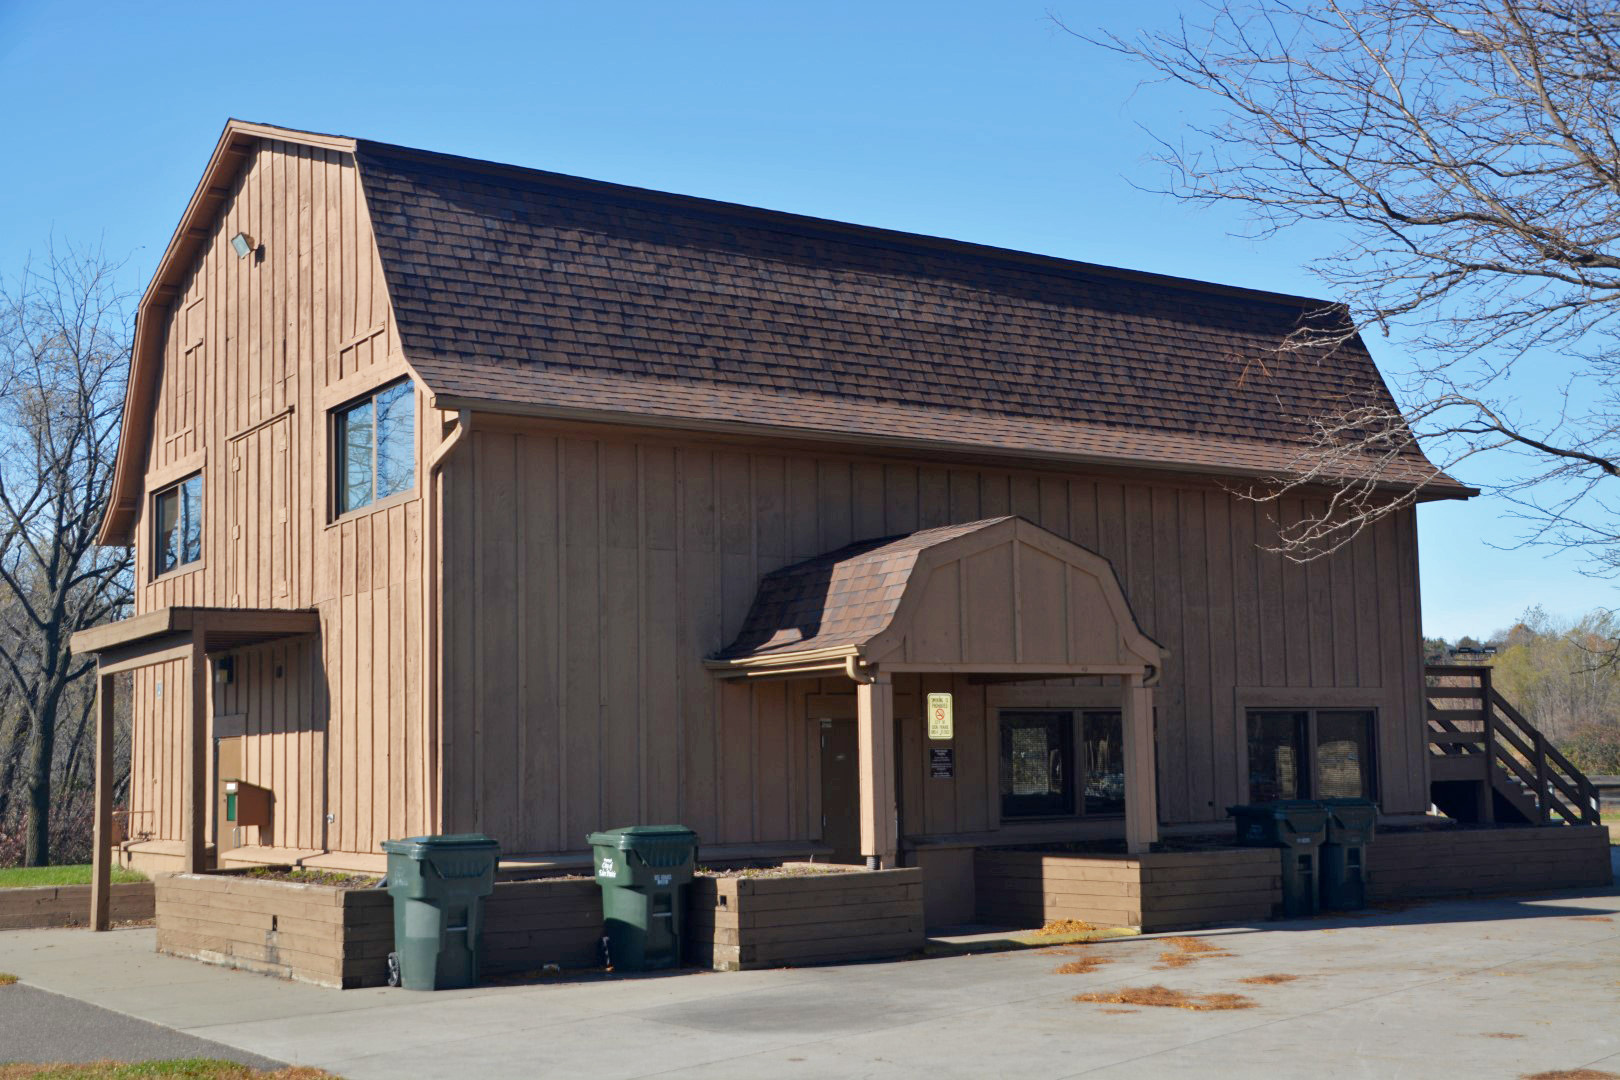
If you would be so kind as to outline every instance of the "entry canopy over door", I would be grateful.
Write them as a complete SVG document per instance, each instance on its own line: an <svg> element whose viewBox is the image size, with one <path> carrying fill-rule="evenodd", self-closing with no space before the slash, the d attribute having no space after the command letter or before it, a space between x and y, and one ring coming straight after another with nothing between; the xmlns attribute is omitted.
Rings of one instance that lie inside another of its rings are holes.
<svg viewBox="0 0 1620 1080"><path fill-rule="evenodd" d="M755 677L808 674L858 665L890 672L933 671L1039 676L1086 675L1139 675L1151 684L1162 661L1162 648L1140 629L1109 560L1018 517L1007 516L856 543L765 576L737 640L708 661L721 677Z"/></svg>

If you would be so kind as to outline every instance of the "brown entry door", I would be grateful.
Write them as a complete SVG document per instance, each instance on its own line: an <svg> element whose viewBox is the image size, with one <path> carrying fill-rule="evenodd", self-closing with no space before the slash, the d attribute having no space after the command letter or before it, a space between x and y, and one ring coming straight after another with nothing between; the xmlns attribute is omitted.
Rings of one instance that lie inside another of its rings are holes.
<svg viewBox="0 0 1620 1080"><path fill-rule="evenodd" d="M243 737L237 736L216 739L217 753L215 767L216 804L214 813L216 850L220 854L241 846L241 832L227 819L226 781L242 777Z"/></svg>
<svg viewBox="0 0 1620 1080"><path fill-rule="evenodd" d="M822 842L833 848L832 862L842 864L860 864L858 744L856 721L822 719L821 724Z"/></svg>

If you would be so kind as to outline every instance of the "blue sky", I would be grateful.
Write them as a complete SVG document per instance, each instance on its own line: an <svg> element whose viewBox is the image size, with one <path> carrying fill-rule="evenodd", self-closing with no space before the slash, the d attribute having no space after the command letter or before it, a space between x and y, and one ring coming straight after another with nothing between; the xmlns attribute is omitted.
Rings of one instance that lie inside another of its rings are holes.
<svg viewBox="0 0 1620 1080"><path fill-rule="evenodd" d="M1139 83L1141 72L1055 28L1049 9L1077 27L1159 25L1175 18L1178 5L1152 0L1125 5L1049 0L769 3L409 3L145 4L0 0L0 100L6 103L0 166L0 272L11 274L52 235L127 256L130 287L144 286L227 116L373 138L644 186L1110 264L1290 292L1322 292L1301 265L1333 243L1328 233L1250 243L1238 217L1191 209L1147 190L1164 179L1145 159L1149 129L1172 137L1205 103ZM1539 550L1500 551L1518 532L1499 501L1428 505L1421 512L1425 631L1451 637L1503 628L1533 602L1565 615L1612 603L1613 586L1579 576L1574 561ZM1400 366L1399 341L1369 341L1385 370ZM1493 479L1478 469L1463 480Z"/></svg>

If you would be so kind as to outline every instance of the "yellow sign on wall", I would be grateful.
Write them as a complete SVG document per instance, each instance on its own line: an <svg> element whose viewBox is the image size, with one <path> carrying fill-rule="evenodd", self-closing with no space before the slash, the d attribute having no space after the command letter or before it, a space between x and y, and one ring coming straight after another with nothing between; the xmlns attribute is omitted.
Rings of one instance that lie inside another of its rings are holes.
<svg viewBox="0 0 1620 1080"><path fill-rule="evenodd" d="M932 693L927 696L927 716L928 736L929 740L952 740L954 736L953 696L949 693Z"/></svg>

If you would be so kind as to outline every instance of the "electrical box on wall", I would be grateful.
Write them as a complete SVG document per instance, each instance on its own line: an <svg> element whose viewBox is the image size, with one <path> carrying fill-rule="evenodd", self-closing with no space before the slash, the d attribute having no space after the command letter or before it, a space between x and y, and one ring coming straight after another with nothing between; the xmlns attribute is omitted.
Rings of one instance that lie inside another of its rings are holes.
<svg viewBox="0 0 1620 1080"><path fill-rule="evenodd" d="M225 783L225 820L235 827L252 826L266 827L270 825L271 803L271 793L269 789L238 780L228 779Z"/></svg>

